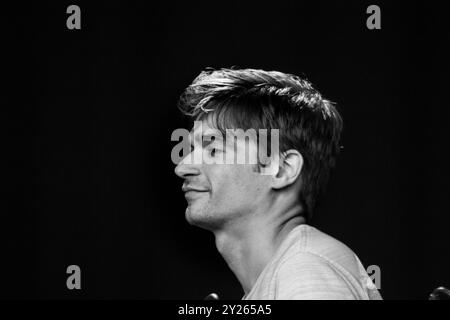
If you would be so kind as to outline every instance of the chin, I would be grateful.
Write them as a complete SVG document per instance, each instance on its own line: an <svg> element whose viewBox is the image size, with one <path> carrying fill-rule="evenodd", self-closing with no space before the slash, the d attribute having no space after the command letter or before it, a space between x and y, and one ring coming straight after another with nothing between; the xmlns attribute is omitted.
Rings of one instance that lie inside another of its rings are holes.
<svg viewBox="0 0 450 320"><path fill-rule="evenodd" d="M189 206L186 209L185 214L185 218L187 222L191 225L194 225L194 219L192 217L192 212Z"/></svg>
<svg viewBox="0 0 450 320"><path fill-rule="evenodd" d="M198 212L198 210L196 210L190 206L188 206L185 213L185 217L187 221L190 225L198 225L201 221L202 220Z"/></svg>
<svg viewBox="0 0 450 320"><path fill-rule="evenodd" d="M187 221L190 225L202 228L208 230L212 230L217 228L217 223L216 221L212 221L211 217L208 217L203 211L203 210L196 209L189 206L188 206L185 213L185 217Z"/></svg>

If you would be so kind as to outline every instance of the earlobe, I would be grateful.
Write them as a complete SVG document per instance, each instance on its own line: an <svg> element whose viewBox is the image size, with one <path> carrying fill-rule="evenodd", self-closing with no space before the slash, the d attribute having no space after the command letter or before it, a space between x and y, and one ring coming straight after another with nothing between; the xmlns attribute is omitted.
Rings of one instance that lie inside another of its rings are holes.
<svg viewBox="0 0 450 320"><path fill-rule="evenodd" d="M304 161L303 160L303 156L297 150L293 149L287 151L283 153L279 160L279 169L275 175L273 175L273 188L277 189L281 189L295 183L300 176Z"/></svg>

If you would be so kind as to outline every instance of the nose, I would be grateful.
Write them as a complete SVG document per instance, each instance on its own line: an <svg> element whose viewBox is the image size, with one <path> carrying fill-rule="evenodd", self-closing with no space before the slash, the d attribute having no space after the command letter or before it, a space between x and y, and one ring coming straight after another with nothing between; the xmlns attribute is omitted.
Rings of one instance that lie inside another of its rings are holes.
<svg viewBox="0 0 450 320"><path fill-rule="evenodd" d="M178 164L175 168L175 174L181 178L186 178L190 176L195 176L200 174L200 171L197 165L185 163L186 158L181 161Z"/></svg>

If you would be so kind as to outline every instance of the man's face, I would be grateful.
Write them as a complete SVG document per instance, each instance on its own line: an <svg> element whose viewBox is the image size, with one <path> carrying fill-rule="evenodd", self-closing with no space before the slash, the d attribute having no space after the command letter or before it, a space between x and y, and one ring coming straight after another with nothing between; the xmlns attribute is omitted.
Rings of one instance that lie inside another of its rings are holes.
<svg viewBox="0 0 450 320"><path fill-rule="evenodd" d="M257 155L256 141L237 140L224 137L218 140L217 135L218 130L214 129L209 118L202 121L202 126L195 128L191 131L190 138L194 153L199 152L203 155L202 161L189 161L191 154L185 157L175 168L175 173L184 179L183 188L188 205L185 213L187 221L191 224L210 230L222 228L226 225L242 222L250 218L266 200L270 189L269 184L270 176L259 174L256 163ZM231 163L223 161L223 157L234 152L237 156L247 153L248 157L245 164L240 164L236 160ZM213 129L215 132L216 139L207 138Z"/></svg>

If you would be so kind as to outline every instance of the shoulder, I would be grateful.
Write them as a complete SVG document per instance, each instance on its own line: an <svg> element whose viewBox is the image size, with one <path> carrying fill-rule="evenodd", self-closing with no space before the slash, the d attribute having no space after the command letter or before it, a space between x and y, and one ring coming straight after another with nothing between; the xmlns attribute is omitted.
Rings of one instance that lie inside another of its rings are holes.
<svg viewBox="0 0 450 320"><path fill-rule="evenodd" d="M290 262L294 262L299 259L303 261L307 261L317 259L332 265L339 269L342 268L355 275L360 274L360 263L355 253L346 245L340 241L314 227L307 225L303 225L296 230L297 236L296 234L297 241L294 241L288 250L286 250L282 260L293 260Z"/></svg>
<svg viewBox="0 0 450 320"><path fill-rule="evenodd" d="M311 226L303 225L295 229L290 238L288 247L279 258L275 267L274 278L279 299L365 299L366 295L360 279L364 273L362 265L354 252L343 243Z"/></svg>
<svg viewBox="0 0 450 320"><path fill-rule="evenodd" d="M281 262L278 266L275 275L277 299L358 299L358 294L353 288L352 282L347 273L322 256L313 253L300 251Z"/></svg>

